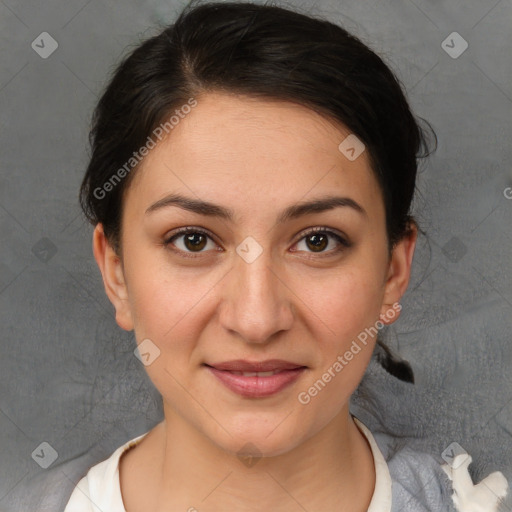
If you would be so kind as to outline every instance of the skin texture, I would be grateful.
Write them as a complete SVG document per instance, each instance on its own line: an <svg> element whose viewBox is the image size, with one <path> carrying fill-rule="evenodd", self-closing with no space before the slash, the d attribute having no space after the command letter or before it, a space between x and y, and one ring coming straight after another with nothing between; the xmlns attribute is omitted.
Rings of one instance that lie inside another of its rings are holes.
<svg viewBox="0 0 512 512"><path fill-rule="evenodd" d="M367 366L376 340L370 337L366 346L305 406L296 396L311 387L363 331L381 319L385 324L395 321L400 313L393 308L407 288L417 233L415 227L394 249L388 260L383 198L365 152L351 162L337 148L350 132L307 108L293 104L211 92L197 97L198 104L146 157L125 194L122 227L122 256L115 254L98 223L93 236L93 250L120 328L134 330L138 344L149 337L161 353L145 370L163 397L165 419L119 461L122 495L128 512L156 510L241 511L271 510L316 512L321 510L366 511L374 489L375 473L370 447L349 414L348 403ZM273 358L284 359L309 367L293 385L267 398L243 398L226 388L202 365L236 359L260 361ZM286 206L330 195L350 197L365 209L365 216L347 206L307 215L278 224L275 219ZM172 192L207 201L232 209L233 221L205 216L172 206L145 213L150 206ZM211 232L197 253L182 235L167 247L164 243L178 227L201 227ZM342 233L353 245L345 248L331 235L317 252L306 231L319 225ZM235 250L247 236L254 238L263 252L249 264ZM264 456L251 467L242 464L236 453L249 441Z"/></svg>

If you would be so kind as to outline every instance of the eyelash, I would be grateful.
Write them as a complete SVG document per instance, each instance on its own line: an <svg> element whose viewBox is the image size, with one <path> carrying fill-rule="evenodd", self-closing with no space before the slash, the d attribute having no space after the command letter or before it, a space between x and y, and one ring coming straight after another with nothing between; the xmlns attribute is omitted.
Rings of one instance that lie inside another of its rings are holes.
<svg viewBox="0 0 512 512"><path fill-rule="evenodd" d="M311 252L310 254L316 255L315 257L331 256L337 254L343 250L352 246L352 243L336 232L329 228L323 226L313 228L305 232L294 244L295 245L311 234L321 233L332 237L338 241L340 245L338 248L325 252L315 253ZM198 233L206 236L216 243L212 234L205 229L191 226L189 227L180 228L164 240L163 245L167 247L171 246L173 241L181 236L192 233ZM196 258L201 257L204 251L194 253L171 247L171 250L187 258Z"/></svg>

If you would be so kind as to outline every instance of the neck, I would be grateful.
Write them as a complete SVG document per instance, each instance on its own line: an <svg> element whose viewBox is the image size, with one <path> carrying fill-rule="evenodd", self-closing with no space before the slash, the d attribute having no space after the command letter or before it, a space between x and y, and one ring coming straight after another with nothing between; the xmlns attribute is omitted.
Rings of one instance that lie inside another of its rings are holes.
<svg viewBox="0 0 512 512"><path fill-rule="evenodd" d="M154 505L151 510L178 510L203 512L223 510L234 510L245 512L256 510L306 511L333 510L340 512L367 511L375 484L375 470L371 450L366 439L355 424L346 407L323 429L289 451L278 456L256 458L250 463L246 460L244 464L237 455L225 451L187 423L173 411L164 407L165 420L156 426L142 442L147 442L146 460L138 459L137 464L140 472L138 482L145 495L144 510L148 510L148 497L154 497Z"/></svg>

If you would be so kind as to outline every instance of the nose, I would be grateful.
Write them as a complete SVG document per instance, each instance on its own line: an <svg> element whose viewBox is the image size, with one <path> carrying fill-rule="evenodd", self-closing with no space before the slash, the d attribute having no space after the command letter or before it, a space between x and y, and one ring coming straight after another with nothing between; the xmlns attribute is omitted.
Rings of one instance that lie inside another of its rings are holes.
<svg viewBox="0 0 512 512"><path fill-rule="evenodd" d="M236 255L233 268L227 275L228 281L225 286L220 309L220 320L223 327L232 333L236 333L239 337L247 343L256 344L263 344L272 340L277 332L289 330L293 324L294 317L293 306L293 293L287 285L284 273L277 268L273 268L269 249L265 249L254 261L249 262Z"/></svg>

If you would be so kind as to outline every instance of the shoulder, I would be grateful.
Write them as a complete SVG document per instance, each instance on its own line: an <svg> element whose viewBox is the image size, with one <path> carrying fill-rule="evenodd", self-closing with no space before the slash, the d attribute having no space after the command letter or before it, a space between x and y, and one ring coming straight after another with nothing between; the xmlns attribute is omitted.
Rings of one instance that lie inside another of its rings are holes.
<svg viewBox="0 0 512 512"><path fill-rule="evenodd" d="M74 489L66 506L64 512L101 512L104 510L111 512L125 512L121 496L119 480L119 460L122 454L142 440L148 434L145 433L130 440L117 448L110 457L95 465L89 469L87 473L78 483Z"/></svg>
<svg viewBox="0 0 512 512"><path fill-rule="evenodd" d="M392 481L393 511L406 510L410 512L426 512L434 510L438 512L497 512L502 501L511 498L508 483L502 473L498 471L493 473L477 484L473 484L468 468L472 460L470 454L460 455L448 464L438 460L430 454L415 449L408 445L406 440L393 438L387 434L375 433L374 437L385 455Z"/></svg>
<svg viewBox="0 0 512 512"><path fill-rule="evenodd" d="M503 510L512 510L512 499L508 482L504 475L499 471L495 471L484 478L477 484L473 484L468 468L472 461L472 457L466 453L460 453L454 456L452 450L452 457L449 458L450 463L442 466L443 471L447 474L452 483L454 491L453 499L458 511L465 512L475 510L488 510L492 512Z"/></svg>
<svg viewBox="0 0 512 512"><path fill-rule="evenodd" d="M412 512L436 511L441 512L457 512L452 498L453 492L453 487L448 475L444 472L440 463L430 454L413 449L408 446L400 446L396 451L390 454L387 461L392 480L392 488L393 502Z"/></svg>

